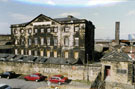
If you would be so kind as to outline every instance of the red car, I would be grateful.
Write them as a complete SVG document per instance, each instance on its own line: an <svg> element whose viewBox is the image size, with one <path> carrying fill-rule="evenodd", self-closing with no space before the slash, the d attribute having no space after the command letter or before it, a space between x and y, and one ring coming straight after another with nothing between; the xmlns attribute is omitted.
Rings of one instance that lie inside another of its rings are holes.
<svg viewBox="0 0 135 89"><path fill-rule="evenodd" d="M58 83L60 85L67 82L68 80L68 78L63 76L64 75L54 75L54 76L50 78L48 82L51 83Z"/></svg>
<svg viewBox="0 0 135 89"><path fill-rule="evenodd" d="M38 82L45 79L45 76L44 76L39 73L34 73L36 74L32 74L24 77L25 80L28 81L26 80L34 81Z"/></svg>

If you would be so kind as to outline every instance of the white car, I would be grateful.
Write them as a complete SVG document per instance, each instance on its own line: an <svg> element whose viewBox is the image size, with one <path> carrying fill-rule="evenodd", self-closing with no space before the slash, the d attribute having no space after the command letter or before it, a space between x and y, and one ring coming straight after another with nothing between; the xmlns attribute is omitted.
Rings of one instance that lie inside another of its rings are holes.
<svg viewBox="0 0 135 89"><path fill-rule="evenodd" d="M9 85L5 84L0 84L0 89L12 89Z"/></svg>

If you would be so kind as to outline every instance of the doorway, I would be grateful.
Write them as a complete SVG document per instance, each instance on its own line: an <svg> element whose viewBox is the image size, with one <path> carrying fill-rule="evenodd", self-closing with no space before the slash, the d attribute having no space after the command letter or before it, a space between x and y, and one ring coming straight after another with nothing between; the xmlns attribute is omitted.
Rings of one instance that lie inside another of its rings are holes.
<svg viewBox="0 0 135 89"><path fill-rule="evenodd" d="M111 70L110 72L111 67L109 66L105 66L104 76L104 80L107 78L105 77L111 76Z"/></svg>

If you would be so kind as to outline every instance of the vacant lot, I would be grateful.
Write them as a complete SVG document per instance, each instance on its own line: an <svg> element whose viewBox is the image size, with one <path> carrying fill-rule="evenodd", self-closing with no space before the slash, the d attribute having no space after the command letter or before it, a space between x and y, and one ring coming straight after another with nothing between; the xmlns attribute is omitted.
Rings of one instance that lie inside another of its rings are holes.
<svg viewBox="0 0 135 89"><path fill-rule="evenodd" d="M12 88L17 89L36 89L42 86L47 86L47 83L43 81L41 82L30 81L26 81L22 79L6 79L2 78L1 80L0 78L0 84L2 84L2 83L10 85Z"/></svg>
<svg viewBox="0 0 135 89"><path fill-rule="evenodd" d="M2 78L1 80L0 78L0 84L2 84L2 83L10 85L13 89L55 89L55 87L58 87L60 89L89 89L90 85L89 84L76 81L72 81L68 84L59 85L55 84L50 84L52 85L48 86L47 82L43 81L39 82L31 81L26 81L22 79L6 79Z"/></svg>

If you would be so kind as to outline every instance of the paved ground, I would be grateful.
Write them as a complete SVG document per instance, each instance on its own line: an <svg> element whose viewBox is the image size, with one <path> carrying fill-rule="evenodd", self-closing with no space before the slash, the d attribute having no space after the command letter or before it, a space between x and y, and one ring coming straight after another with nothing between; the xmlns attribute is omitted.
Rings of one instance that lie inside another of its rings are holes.
<svg viewBox="0 0 135 89"><path fill-rule="evenodd" d="M43 86L47 86L47 83L43 81L41 82L30 81L26 81L22 79L6 79L2 78L1 80L0 78L0 85L2 83L10 85L13 89L36 89Z"/></svg>
<svg viewBox="0 0 135 89"><path fill-rule="evenodd" d="M56 89L54 88L49 88L54 86L55 88L55 86L62 87L58 89L89 89L90 85L85 83L75 82L77 81L72 81L68 84L59 85L55 84L50 84L52 85L48 86L47 82L44 81L40 82L30 81L26 81L22 79L6 79L2 78L1 80L0 78L0 85L2 83L10 85L13 89Z"/></svg>

